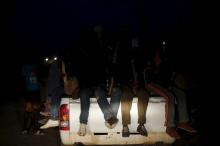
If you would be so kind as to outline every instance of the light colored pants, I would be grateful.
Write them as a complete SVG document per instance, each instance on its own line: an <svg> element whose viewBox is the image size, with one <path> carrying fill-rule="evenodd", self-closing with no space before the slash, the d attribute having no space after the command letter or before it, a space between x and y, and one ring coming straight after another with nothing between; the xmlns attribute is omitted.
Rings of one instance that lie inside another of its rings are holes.
<svg viewBox="0 0 220 146"><path fill-rule="evenodd" d="M132 87L128 85L124 85L122 88L123 94L122 93L121 104L122 119L122 123L123 125L127 125L131 123L130 110L131 110L133 97L137 96L138 98L138 105L137 103L138 109L138 123L141 124L145 124L146 122L146 112L148 104L149 99L149 95L145 89L143 88L141 88L137 89L136 94L133 93L132 88Z"/></svg>

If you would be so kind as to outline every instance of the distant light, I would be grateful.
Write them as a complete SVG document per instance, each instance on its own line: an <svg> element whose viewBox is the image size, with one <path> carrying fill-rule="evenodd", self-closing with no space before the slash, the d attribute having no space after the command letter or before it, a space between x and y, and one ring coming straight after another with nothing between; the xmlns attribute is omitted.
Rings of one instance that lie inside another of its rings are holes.
<svg viewBox="0 0 220 146"><path fill-rule="evenodd" d="M164 45L167 43L164 41L161 43Z"/></svg>
<svg viewBox="0 0 220 146"><path fill-rule="evenodd" d="M57 57L54 57L54 60L57 60Z"/></svg>
<svg viewBox="0 0 220 146"><path fill-rule="evenodd" d="M48 62L50 60L47 58L45 58L45 61Z"/></svg>

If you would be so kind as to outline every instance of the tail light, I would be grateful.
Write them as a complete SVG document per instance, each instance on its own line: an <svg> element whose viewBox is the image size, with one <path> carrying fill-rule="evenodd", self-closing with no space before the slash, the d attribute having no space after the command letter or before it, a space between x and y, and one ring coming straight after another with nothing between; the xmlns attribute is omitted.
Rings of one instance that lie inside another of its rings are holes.
<svg viewBox="0 0 220 146"><path fill-rule="evenodd" d="M59 111L60 121L60 130L69 130L70 129L69 126L70 126L69 123L69 109L68 104L62 104L60 107L60 113Z"/></svg>

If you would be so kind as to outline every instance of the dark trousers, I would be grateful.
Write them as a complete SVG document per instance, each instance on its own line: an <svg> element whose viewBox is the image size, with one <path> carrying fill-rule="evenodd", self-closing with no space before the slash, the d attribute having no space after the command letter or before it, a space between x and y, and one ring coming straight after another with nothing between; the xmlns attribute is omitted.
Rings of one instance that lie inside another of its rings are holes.
<svg viewBox="0 0 220 146"><path fill-rule="evenodd" d="M40 114L39 116L39 112L40 112L38 109L34 109L34 110L30 112L26 111L24 113L24 121L23 130L31 131L32 130L36 132L38 129L39 131L40 126L38 122Z"/></svg>

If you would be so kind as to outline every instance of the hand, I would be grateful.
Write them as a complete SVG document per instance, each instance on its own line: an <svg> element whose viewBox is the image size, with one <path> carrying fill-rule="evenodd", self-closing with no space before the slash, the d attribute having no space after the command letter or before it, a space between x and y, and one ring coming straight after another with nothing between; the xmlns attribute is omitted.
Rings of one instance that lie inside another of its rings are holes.
<svg viewBox="0 0 220 146"><path fill-rule="evenodd" d="M132 89L133 88L137 89L139 86L139 82L138 81L134 81L132 85Z"/></svg>
<svg viewBox="0 0 220 146"><path fill-rule="evenodd" d="M108 91L106 95L106 96L110 97L111 96L111 92Z"/></svg>

